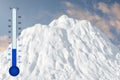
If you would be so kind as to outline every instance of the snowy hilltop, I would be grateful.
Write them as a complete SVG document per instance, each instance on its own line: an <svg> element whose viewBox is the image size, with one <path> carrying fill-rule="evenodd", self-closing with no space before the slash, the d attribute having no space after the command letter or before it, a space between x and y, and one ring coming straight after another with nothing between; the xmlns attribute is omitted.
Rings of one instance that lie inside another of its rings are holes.
<svg viewBox="0 0 120 80"><path fill-rule="evenodd" d="M120 52L117 47L115 47L103 33L98 29L92 25L89 21L85 20L78 20L70 18L65 15L64 15L53 21L48 25L45 25L37 24L34 26L23 30L20 36L22 47L21 46L22 53L20 54L21 56L21 63L17 63L20 68L20 73L17 77L13 77L9 75L8 70L11 64L12 63L7 60L7 50L3 53L0 54L0 80L120 80Z"/></svg>

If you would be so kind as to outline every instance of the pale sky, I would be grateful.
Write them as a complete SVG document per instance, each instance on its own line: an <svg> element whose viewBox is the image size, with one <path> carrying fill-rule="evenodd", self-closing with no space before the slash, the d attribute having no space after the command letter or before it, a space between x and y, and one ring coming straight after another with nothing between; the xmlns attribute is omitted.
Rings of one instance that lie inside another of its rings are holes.
<svg viewBox="0 0 120 80"><path fill-rule="evenodd" d="M9 31L8 25L11 24L7 21L11 18L11 10L8 8L13 7L18 7L20 8L17 14L22 16L22 19L17 20L22 22L22 24L18 26L21 26L23 30L24 28L32 26L38 23L45 24L49 24L53 19L57 18L62 15L65 14L69 16L70 17L80 19L85 19L91 21L91 23L95 25L101 29L109 38L115 45L120 46L120 9L120 0L0 0L0 36L8 35L8 29Z"/></svg>

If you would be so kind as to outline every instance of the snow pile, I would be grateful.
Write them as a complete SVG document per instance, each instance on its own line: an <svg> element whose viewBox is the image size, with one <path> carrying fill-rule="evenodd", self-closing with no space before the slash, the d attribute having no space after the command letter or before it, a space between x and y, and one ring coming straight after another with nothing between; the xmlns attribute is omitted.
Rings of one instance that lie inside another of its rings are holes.
<svg viewBox="0 0 120 80"><path fill-rule="evenodd" d="M120 52L108 39L104 34L95 27L91 25L89 21L83 20L75 20L64 15L59 18L60 19L54 20L48 25L46 25L36 24L35 26L25 29L20 36L22 45L21 51L22 49L21 57L22 55L21 59L22 63L18 64L21 70L20 75L14 78L9 75L8 70L11 64L12 63L8 62L6 54L7 52L6 50L5 52L0 54L0 76L1 80L120 80Z"/></svg>

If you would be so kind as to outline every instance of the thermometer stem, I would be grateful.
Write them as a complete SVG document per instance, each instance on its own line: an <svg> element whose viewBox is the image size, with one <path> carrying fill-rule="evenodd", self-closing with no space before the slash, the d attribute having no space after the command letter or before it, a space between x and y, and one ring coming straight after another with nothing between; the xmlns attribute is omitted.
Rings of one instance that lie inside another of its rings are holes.
<svg viewBox="0 0 120 80"><path fill-rule="evenodd" d="M17 24L16 25L17 22L16 15L17 17L16 8L13 8L12 11L12 65L15 66L16 66L16 50L17 46L16 48L17 44L17 40L16 37L17 39L17 34L16 30Z"/></svg>

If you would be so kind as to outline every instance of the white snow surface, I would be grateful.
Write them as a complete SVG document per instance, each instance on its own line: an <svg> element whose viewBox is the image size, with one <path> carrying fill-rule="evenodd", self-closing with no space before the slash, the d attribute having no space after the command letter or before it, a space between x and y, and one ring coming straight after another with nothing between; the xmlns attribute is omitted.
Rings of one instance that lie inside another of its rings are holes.
<svg viewBox="0 0 120 80"><path fill-rule="evenodd" d="M11 61L8 61L8 50L5 51L0 53L0 80L120 80L120 52L109 40L101 31L92 25L89 21L85 20L78 20L67 17L69 16L64 15L53 21L48 25L45 25L37 24L34 26L23 30L21 35L18 37L21 38L22 47L21 48L22 52L20 53L21 57L21 63L17 63L20 69L20 74L16 77L14 77L10 76L8 71L10 66L11 66Z"/></svg>

